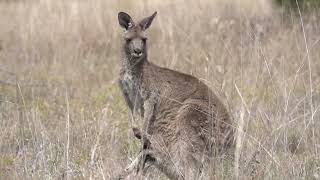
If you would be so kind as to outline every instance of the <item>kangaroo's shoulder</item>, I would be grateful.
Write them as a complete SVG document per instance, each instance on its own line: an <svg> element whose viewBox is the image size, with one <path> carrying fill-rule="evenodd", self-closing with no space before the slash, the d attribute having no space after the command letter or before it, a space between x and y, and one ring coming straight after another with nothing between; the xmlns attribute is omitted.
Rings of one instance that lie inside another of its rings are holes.
<svg viewBox="0 0 320 180"><path fill-rule="evenodd" d="M149 62L145 69L145 75L146 75L150 78L154 79L154 80L159 82L162 81L182 82L197 83L201 81L197 78L191 75L181 72L164 67L159 66Z"/></svg>

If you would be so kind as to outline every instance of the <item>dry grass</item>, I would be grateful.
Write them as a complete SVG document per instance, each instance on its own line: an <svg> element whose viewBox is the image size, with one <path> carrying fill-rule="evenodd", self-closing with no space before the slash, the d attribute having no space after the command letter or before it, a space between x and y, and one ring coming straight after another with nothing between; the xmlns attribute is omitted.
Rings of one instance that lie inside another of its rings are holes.
<svg viewBox="0 0 320 180"><path fill-rule="evenodd" d="M121 10L140 18L151 14L155 9L159 13L149 32L150 60L157 64L194 75L202 79L224 100L235 120L235 126L244 130L237 134L241 137L238 146L236 165L240 163L240 168L235 170L234 163L216 159L214 179L231 179L237 175L241 179L320 179L320 118L319 114L320 98L320 31L319 14L302 15L303 29L299 18L283 16L265 0L225 1L221 0L185 1L158 0L145 2L141 0L134 1L84 0L30 0L28 1L0 1L0 124L0 179L101 179L109 179L119 172L138 152L138 142L132 138L128 117L128 112L116 83L119 66L121 31L117 21L117 12ZM157 174L153 179L164 179Z"/></svg>

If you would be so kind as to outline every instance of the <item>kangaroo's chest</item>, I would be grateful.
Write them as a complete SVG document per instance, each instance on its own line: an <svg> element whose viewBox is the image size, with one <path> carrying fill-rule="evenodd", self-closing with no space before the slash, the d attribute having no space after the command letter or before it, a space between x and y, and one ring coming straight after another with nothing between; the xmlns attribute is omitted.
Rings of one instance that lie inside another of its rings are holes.
<svg viewBox="0 0 320 180"><path fill-rule="evenodd" d="M139 79L135 77L134 78L131 74L125 73L120 77L119 82L119 84L125 98L129 107L132 112L137 112L137 111L141 114L143 114L143 99L141 95L141 84Z"/></svg>

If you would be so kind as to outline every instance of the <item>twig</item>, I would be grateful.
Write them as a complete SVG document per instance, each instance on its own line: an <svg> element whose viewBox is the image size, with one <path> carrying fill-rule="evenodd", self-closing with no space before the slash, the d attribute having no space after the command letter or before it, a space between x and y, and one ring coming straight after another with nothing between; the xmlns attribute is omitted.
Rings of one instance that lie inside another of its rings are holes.
<svg viewBox="0 0 320 180"><path fill-rule="evenodd" d="M67 140L66 144L67 143L65 152L66 154L66 167L67 169L66 174L67 172L66 176L66 179L68 180L69 178L69 155L70 139L70 119L69 104L68 95L68 91L66 90L65 98L66 102L66 128Z"/></svg>
<svg viewBox="0 0 320 180"><path fill-rule="evenodd" d="M242 144L242 139L244 130L244 113L245 115L244 105L242 105L242 108L240 112L240 117L238 125L236 137L237 137L236 143L235 158L235 166L234 164L235 172L235 178L237 179L241 178L239 176L239 164L241 152Z"/></svg>

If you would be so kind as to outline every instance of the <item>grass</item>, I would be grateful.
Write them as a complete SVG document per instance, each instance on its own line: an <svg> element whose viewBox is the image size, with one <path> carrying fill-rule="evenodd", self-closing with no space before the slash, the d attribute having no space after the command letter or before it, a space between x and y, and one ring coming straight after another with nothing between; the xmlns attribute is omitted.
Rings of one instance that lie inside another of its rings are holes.
<svg viewBox="0 0 320 180"><path fill-rule="evenodd" d="M217 160L214 166L214 173L211 178L222 179L232 179L236 174L241 179L320 179L320 118L319 114L320 96L320 34L319 13L301 14L302 18L285 16L265 0L223 1L171 1L167 0L144 2L140 0L134 2L122 0L118 1L101 0L89 1L71 0L67 1L31 0L29 1L0 1L0 121L1 125L0 140L0 179L72 179L109 179L122 170L138 152L138 142L133 138L127 109L116 82L120 63L120 46L122 29L118 26L117 17L118 11L127 11L136 18L142 18L158 10L158 15L149 31L149 60L157 64L197 76L210 86L225 103L234 119L235 127L243 129L238 152L240 168L234 171L234 163L226 160ZM156 173L152 179L165 179Z"/></svg>

